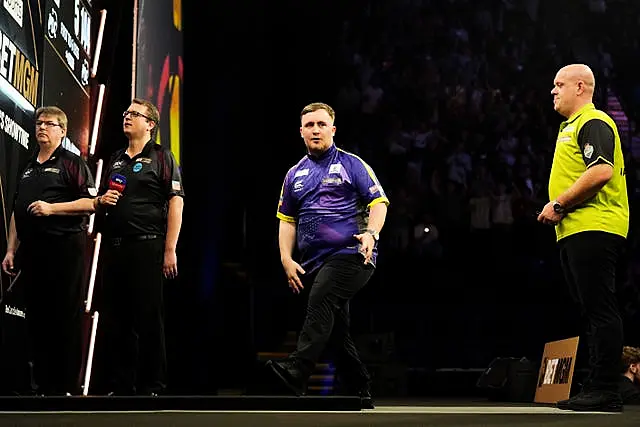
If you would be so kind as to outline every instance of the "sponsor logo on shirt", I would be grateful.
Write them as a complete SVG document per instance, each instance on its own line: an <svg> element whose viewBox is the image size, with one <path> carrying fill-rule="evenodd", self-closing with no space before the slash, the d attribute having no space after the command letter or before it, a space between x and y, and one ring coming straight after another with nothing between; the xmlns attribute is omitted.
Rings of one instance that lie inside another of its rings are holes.
<svg viewBox="0 0 640 427"><path fill-rule="evenodd" d="M309 169L307 169L297 170L294 176L294 178L302 177L303 176L307 176L309 173Z"/></svg>
<svg viewBox="0 0 640 427"><path fill-rule="evenodd" d="M117 169L121 168L124 164L125 162L123 160L119 160L115 162L114 162L112 166L113 169Z"/></svg>
<svg viewBox="0 0 640 427"><path fill-rule="evenodd" d="M180 191L181 189L181 185L180 181L176 180L172 180L172 190L176 191Z"/></svg>
<svg viewBox="0 0 640 427"><path fill-rule="evenodd" d="M31 168L25 170L22 176L22 178L26 178L32 175L33 169Z"/></svg>
<svg viewBox="0 0 640 427"><path fill-rule="evenodd" d="M372 194L374 194L379 191L379 189L378 185L374 185L370 187L369 188L369 192Z"/></svg>
<svg viewBox="0 0 640 427"><path fill-rule="evenodd" d="M5 313L9 315L15 316L17 317L26 318L26 316L25 311L19 309L8 305L6 305L5 308Z"/></svg>
<svg viewBox="0 0 640 427"><path fill-rule="evenodd" d="M150 158L138 158L137 161L141 163L150 164L152 161L152 159Z"/></svg>
<svg viewBox="0 0 640 427"><path fill-rule="evenodd" d="M340 173L341 171L341 164L331 164L329 170L329 174L336 173Z"/></svg>
<svg viewBox="0 0 640 427"><path fill-rule="evenodd" d="M583 150L584 156L588 159L590 159L592 156L594 151L594 147L591 144L587 143L586 143Z"/></svg>
<svg viewBox="0 0 640 427"><path fill-rule="evenodd" d="M294 184L294 192L296 192L302 190L303 186L303 182L301 181L296 181Z"/></svg>
<svg viewBox="0 0 640 427"><path fill-rule="evenodd" d="M343 181L341 177L326 177L322 179L322 184L325 185L339 185L343 183Z"/></svg>
<svg viewBox="0 0 640 427"><path fill-rule="evenodd" d="M59 174L60 173L60 169L59 168L49 167L44 169L44 172L47 172Z"/></svg>

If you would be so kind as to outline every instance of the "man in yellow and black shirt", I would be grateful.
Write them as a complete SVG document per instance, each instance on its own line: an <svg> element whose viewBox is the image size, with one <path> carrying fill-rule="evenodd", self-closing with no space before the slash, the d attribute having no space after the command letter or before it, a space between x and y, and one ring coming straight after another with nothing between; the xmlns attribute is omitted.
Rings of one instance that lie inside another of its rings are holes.
<svg viewBox="0 0 640 427"><path fill-rule="evenodd" d="M582 391L570 399L558 402L558 408L580 411L622 411L622 402L617 387L623 341L622 323L615 294L616 269L629 229L629 213L623 156L620 138L614 121L605 113L595 108L592 99L595 87L595 77L587 65L573 64L560 69L555 78L552 92L555 110L568 119L560 125L549 182L549 201L537 218L541 222L555 226L564 276L573 299L579 304L587 327L590 371Z"/></svg>

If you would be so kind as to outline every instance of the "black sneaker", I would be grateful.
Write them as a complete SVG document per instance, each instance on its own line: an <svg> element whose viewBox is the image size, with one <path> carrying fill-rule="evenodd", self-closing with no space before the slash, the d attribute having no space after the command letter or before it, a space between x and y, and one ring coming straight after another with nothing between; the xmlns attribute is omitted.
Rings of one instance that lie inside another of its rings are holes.
<svg viewBox="0 0 640 427"><path fill-rule="evenodd" d="M357 394L360 398L361 402L361 409L375 409L375 407L369 388L367 388L362 390Z"/></svg>
<svg viewBox="0 0 640 427"><path fill-rule="evenodd" d="M293 392L296 396L300 396L304 395L304 383L303 374L293 361L276 361L270 360L266 362L266 366L271 369L285 386Z"/></svg>
<svg viewBox="0 0 640 427"><path fill-rule="evenodd" d="M623 403L620 394L612 391L588 391L590 392L580 393L570 399L557 402L557 407L562 410L583 411L606 412L623 412Z"/></svg>
<svg viewBox="0 0 640 427"><path fill-rule="evenodd" d="M563 410L570 410L570 403L571 401L580 397L584 395L585 393L584 391L580 391L579 393L571 397L571 398L559 401L556 403L556 407Z"/></svg>
<svg viewBox="0 0 640 427"><path fill-rule="evenodd" d="M371 394L371 387L369 379L360 379L356 381L345 381L345 376L339 376L339 380L336 387L337 395L356 396L360 398L361 402L361 409L374 409L375 407Z"/></svg>

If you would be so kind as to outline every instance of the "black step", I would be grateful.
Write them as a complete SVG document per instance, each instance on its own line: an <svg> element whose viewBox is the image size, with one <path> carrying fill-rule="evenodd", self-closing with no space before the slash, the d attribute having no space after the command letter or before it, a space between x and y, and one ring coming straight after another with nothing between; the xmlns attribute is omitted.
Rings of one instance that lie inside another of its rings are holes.
<svg viewBox="0 0 640 427"><path fill-rule="evenodd" d="M334 396L306 396L300 397L284 396L201 396L85 396L57 397L0 397L0 411L8 412L77 411L159 411L175 410L192 411L245 411L260 410L301 411L361 411L361 400L356 397Z"/></svg>

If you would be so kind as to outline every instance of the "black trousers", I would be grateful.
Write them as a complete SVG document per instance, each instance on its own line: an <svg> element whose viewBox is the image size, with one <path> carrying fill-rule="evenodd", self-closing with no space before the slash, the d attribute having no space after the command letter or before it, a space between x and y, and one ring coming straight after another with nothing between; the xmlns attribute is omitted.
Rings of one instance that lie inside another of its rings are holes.
<svg viewBox="0 0 640 427"><path fill-rule="evenodd" d="M312 281L305 320L297 342L297 347L290 357L300 363L305 375L309 376L325 349L329 350L333 358L337 373L349 388L359 388L369 384L370 378L366 367L361 361L350 332L349 302L359 290L364 287L374 272L374 266L364 264L362 254L338 255L329 258L319 270L308 281Z"/></svg>
<svg viewBox="0 0 640 427"><path fill-rule="evenodd" d="M164 238L157 238L152 240L126 240L116 241L105 238L103 266L103 292L102 309L108 380L109 390L120 395L160 393L166 388L166 361L163 292L163 276L162 269L164 253Z"/></svg>
<svg viewBox="0 0 640 427"><path fill-rule="evenodd" d="M616 390L620 373L623 342L623 326L617 303L616 292L616 273L619 259L624 248L625 238L614 234L596 231L588 231L574 234L559 241L561 264L570 293L574 301L579 304L586 329L586 335L589 352L589 361L590 371L585 384L585 389Z"/></svg>
<svg viewBox="0 0 640 427"><path fill-rule="evenodd" d="M25 285L26 315L30 345L33 353L33 373L38 393L49 395L61 395L68 392L77 394L80 390L80 373L82 357L81 321L86 290L85 278L86 244L86 236L85 231L63 236L40 236L37 240L21 242L21 276L15 286Z"/></svg>

